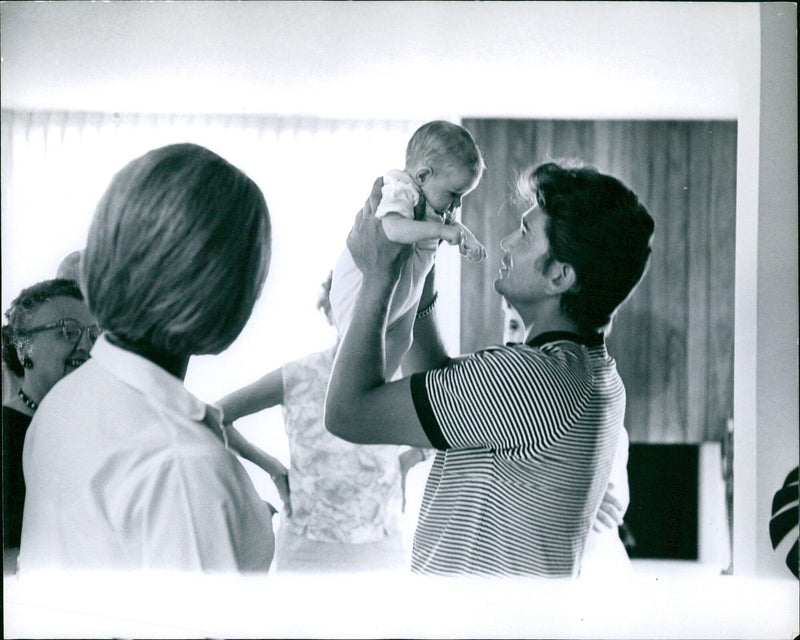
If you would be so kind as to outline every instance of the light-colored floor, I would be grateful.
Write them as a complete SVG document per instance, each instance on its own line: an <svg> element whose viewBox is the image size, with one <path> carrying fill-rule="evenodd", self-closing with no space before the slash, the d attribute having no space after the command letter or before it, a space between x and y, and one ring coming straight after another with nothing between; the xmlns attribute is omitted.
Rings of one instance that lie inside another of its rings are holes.
<svg viewBox="0 0 800 640"><path fill-rule="evenodd" d="M4 581L5 637L93 638L97 637L178 638L209 637L242 638L290 637L553 638L751 638L760 640L793 638L798 632L798 582L793 579L761 579L719 575L718 567L705 567L692 563L635 561L633 574L626 580L586 581L529 581L425 578L408 574L331 575L206 578L166 575L153 582L134 575L85 577L45 576L24 579L8 578Z"/></svg>
<svg viewBox="0 0 800 640"><path fill-rule="evenodd" d="M134 575L67 577L60 575L21 579L7 575L4 581L4 632L6 638L93 638L116 637L159 638L269 638L316 637L365 638L388 637L425 638L732 638L761 640L793 638L798 635L798 582L793 578L769 579L723 575L728 554L717 553L713 562L631 560L629 572L593 571L576 581L437 579L419 577L404 571L322 575L276 574L258 578L189 578L171 573L154 582ZM409 476L408 522L415 522L427 471L422 464ZM414 530L409 524L408 543Z"/></svg>

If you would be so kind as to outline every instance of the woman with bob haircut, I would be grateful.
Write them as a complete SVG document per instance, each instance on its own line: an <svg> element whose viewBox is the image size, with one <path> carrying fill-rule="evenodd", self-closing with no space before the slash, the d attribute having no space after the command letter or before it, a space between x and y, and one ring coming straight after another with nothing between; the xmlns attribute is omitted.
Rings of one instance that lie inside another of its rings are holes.
<svg viewBox="0 0 800 640"><path fill-rule="evenodd" d="M150 151L119 171L97 206L81 261L81 283L90 309L104 330L92 350L90 361L55 386L41 404L29 428L22 459L27 487L19 562L20 572L39 569L114 570L169 570L223 572L268 571L274 548L270 506L261 500L240 461L228 450L221 412L192 396L182 384L191 355L219 353L232 343L247 322L267 274L270 256L270 221L266 203L258 186L239 170L208 149L192 144L175 144Z"/></svg>

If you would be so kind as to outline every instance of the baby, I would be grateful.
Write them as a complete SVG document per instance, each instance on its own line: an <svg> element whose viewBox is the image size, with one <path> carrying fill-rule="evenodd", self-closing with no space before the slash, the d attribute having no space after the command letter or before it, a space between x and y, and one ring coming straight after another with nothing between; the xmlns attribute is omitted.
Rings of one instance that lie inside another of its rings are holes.
<svg viewBox="0 0 800 640"><path fill-rule="evenodd" d="M455 219L463 197L477 186L484 168L482 156L471 135L463 127L444 121L433 121L422 126L412 136L407 147L404 171L393 170L384 176L381 201L374 215L381 220L386 237L395 242L414 245L413 256L404 264L389 310L386 339L386 375L388 379L397 371L401 360L411 344L414 320L425 280L434 264L436 251L441 241L458 246L461 254L471 261L483 261L486 256L485 249L469 229ZM331 305L338 334L342 337L349 326L362 277L349 252L345 250L335 266L331 291ZM425 211L423 216L415 217L414 208L424 197Z"/></svg>

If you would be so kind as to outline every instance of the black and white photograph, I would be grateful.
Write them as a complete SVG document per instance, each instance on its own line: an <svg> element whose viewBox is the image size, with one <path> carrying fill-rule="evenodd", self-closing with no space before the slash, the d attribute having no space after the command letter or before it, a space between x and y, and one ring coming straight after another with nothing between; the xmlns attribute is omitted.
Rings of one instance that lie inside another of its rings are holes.
<svg viewBox="0 0 800 640"><path fill-rule="evenodd" d="M798 637L798 462L800 451L798 276L797 2L307 1L0 1L3 638L654 638L783 640Z"/></svg>

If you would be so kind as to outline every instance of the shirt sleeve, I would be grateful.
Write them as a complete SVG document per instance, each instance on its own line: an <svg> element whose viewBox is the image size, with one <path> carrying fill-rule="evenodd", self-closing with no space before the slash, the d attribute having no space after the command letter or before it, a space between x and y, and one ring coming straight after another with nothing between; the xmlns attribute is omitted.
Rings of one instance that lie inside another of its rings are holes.
<svg viewBox="0 0 800 640"><path fill-rule="evenodd" d="M414 219L414 206L419 202L419 195L416 187L409 178L405 178L403 172L392 171L383 177L382 197L374 216L380 219L390 212L397 213L408 219Z"/></svg>
<svg viewBox="0 0 800 640"><path fill-rule="evenodd" d="M128 530L134 531L140 526L143 559L142 566L152 569L199 570L209 572L267 572L274 552L274 539L268 507L259 497L244 469L232 455L220 448L217 452L183 456L166 461L138 490L137 507L130 512L133 522L127 523Z"/></svg>
<svg viewBox="0 0 800 640"><path fill-rule="evenodd" d="M551 354L524 345L490 348L451 362L443 368L412 376L411 383L412 396L419 419L433 445L439 449L454 449L484 447L494 449L525 447L542 450L556 442L573 424L588 399L592 380L581 378L580 354L568 351Z"/></svg>

